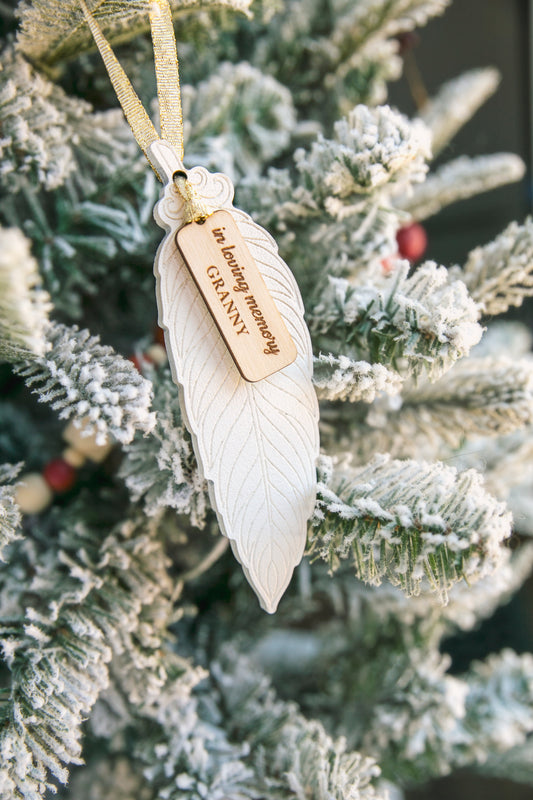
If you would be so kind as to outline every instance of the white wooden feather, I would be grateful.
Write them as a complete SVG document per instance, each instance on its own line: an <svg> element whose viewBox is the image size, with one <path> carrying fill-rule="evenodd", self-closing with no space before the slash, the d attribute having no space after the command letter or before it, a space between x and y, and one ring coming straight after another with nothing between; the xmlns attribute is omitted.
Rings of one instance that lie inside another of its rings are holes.
<svg viewBox="0 0 533 800"><path fill-rule="evenodd" d="M180 388L180 403L222 529L264 609L273 614L305 549L307 521L314 508L318 446L318 406L312 382L312 349L299 290L292 273L279 256L273 238L243 212L232 207L234 189L227 175L209 173L199 166L187 172L188 179L205 202L214 210L223 208L231 211L298 350L293 364L255 384L242 379L189 272L176 245L175 236L183 221L184 203L171 181L173 173L184 169L175 151L165 142L156 142L149 149L149 158L167 181L162 198L153 212L158 223L168 231L157 252L155 270L160 324L163 328L173 377Z"/></svg>

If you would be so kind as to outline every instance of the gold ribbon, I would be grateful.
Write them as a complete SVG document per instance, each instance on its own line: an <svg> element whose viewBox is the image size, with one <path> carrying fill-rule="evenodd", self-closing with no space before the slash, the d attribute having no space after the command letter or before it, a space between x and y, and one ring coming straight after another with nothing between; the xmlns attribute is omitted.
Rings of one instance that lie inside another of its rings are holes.
<svg viewBox="0 0 533 800"><path fill-rule="evenodd" d="M79 0L80 6L101 55L117 97L135 138L155 172L159 176L148 155L148 149L153 143L162 139L174 147L182 162L184 153L182 108L177 53L171 10L168 0L152 0L149 13L153 44L161 127L161 137L157 132L124 70L120 64L99 25L84 0ZM212 213L188 181L185 173L175 173L173 184L185 202L185 214L186 222L205 220Z"/></svg>
<svg viewBox="0 0 533 800"><path fill-rule="evenodd" d="M150 20L153 44L159 106L161 130L161 137L175 148L182 161L184 156L182 110L177 50L171 11L168 0L152 0L150 8Z"/></svg>
<svg viewBox="0 0 533 800"><path fill-rule="evenodd" d="M98 23L83 0L79 0L81 8L103 60L115 92L136 140L143 151L147 156L147 148L160 138L132 85L104 35Z"/></svg>

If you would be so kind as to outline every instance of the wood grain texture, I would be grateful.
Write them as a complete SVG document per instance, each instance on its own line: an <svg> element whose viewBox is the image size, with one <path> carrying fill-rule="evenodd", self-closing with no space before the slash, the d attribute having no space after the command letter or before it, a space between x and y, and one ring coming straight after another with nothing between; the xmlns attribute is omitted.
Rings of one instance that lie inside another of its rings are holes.
<svg viewBox="0 0 533 800"><path fill-rule="evenodd" d="M296 359L297 351L284 322L268 290L265 282L230 212L226 210L219 210L200 223L193 222L182 227L177 234L178 247L240 373L246 380L254 382L261 380L286 367Z"/></svg>
<svg viewBox="0 0 533 800"><path fill-rule="evenodd" d="M312 382L312 354L310 338L303 316L303 304L293 275L278 254L275 241L246 214L232 207L233 187L228 177L198 167L188 171L188 178L212 210L225 208L232 214L260 271L298 351L294 363L255 384L243 379L227 349L174 241L183 217L183 202L171 183L172 173L184 169L175 152L163 142L152 145L149 155L168 182L154 212L156 220L168 232L157 253L155 265L160 324L164 329L172 375L180 388L180 402L223 534L229 537L234 552L265 610L274 613L305 548L307 521L314 508L316 480L315 464L318 453L318 406Z"/></svg>

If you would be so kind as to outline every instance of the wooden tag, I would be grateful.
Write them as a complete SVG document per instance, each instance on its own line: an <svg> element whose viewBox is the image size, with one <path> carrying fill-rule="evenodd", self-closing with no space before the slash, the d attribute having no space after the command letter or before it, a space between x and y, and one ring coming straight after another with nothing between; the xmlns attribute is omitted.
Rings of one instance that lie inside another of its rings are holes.
<svg viewBox="0 0 533 800"><path fill-rule="evenodd" d="M202 223L193 222L181 227L176 236L177 245L242 377L251 382L259 381L284 368L296 360L297 352L296 347L233 217L228 211L220 210L211 215Z"/></svg>

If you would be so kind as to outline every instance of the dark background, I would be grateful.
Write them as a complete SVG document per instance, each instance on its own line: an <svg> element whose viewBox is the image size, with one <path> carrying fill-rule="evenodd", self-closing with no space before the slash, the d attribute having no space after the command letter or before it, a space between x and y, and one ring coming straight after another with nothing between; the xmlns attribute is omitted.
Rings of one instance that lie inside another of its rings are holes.
<svg viewBox="0 0 533 800"><path fill-rule="evenodd" d="M445 82L467 70L478 67L496 66L501 74L501 83L497 91L457 135L439 157L437 165L464 154L472 156L500 152L517 153L526 163L528 170L522 182L498 189L454 205L424 223L430 240L426 256L448 266L454 263L462 264L470 250L491 240L512 220L522 221L531 211L533 196L531 177L531 103L530 60L531 56L530 9L528 0L455 0L445 14L418 31L421 40L411 52L430 97ZM468 666L469 661L509 646L520 652L533 649L533 581L530 580L510 603L501 609L477 631L463 635L444 644L453 657L453 669L459 672ZM494 778L486 778L465 771L448 778L437 779L423 788L408 792L408 800L533 800L533 788ZM411 116L417 110L405 77L390 86L389 102ZM511 317L521 319L533 328L533 298L511 313Z"/></svg>
<svg viewBox="0 0 533 800"><path fill-rule="evenodd" d="M412 52L430 96L445 82L472 68L494 66L501 72L501 83L497 91L455 137L435 163L439 164L464 154L472 156L500 152L518 153L528 166L528 176L520 183L497 189L469 200L455 204L424 223L430 238L428 256L446 265L463 262L469 250L492 239L513 219L521 221L531 210L532 194L530 162L531 157L529 53L529 0L455 0L443 15L419 30L420 41ZM416 111L406 80L402 79L390 85L389 101L410 116Z"/></svg>

